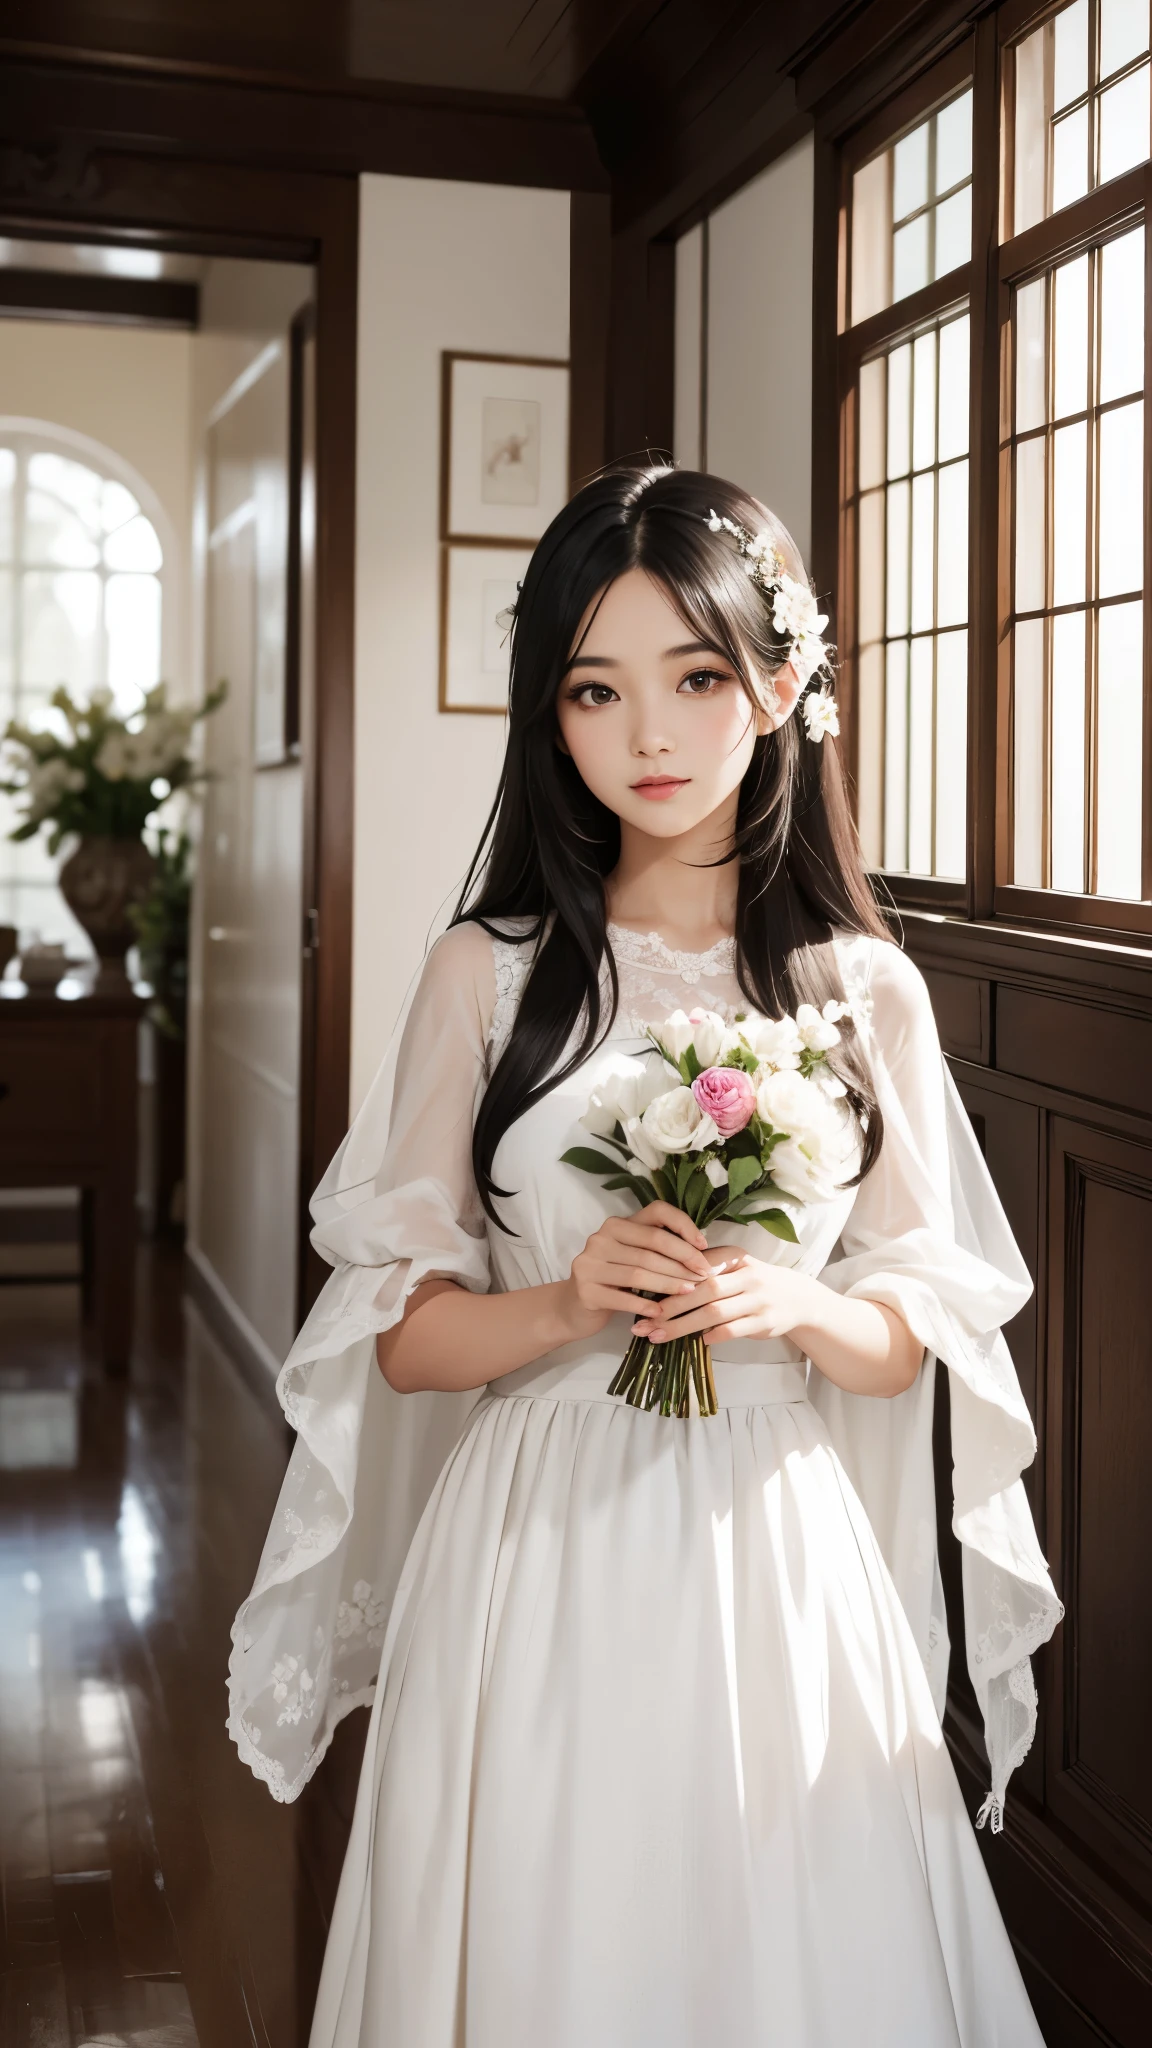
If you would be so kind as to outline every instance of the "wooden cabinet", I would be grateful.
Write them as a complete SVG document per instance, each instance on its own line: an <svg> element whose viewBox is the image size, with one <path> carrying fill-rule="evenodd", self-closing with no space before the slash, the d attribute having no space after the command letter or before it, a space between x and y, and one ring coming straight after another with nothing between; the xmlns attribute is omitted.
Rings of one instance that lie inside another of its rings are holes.
<svg viewBox="0 0 1152 2048"><path fill-rule="evenodd" d="M144 1003L128 991L122 996L89 996L70 1001L53 994L5 994L0 1001L0 1186L78 1186L84 1193L85 1237L85 1294L103 1362L110 1371L127 1370L131 1348L136 1229L137 1125L137 1042Z"/></svg>

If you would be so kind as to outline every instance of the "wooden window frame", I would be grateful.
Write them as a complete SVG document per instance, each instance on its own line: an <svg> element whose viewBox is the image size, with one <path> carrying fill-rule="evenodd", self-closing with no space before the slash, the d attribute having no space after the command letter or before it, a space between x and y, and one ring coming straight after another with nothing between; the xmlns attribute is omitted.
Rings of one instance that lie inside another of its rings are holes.
<svg viewBox="0 0 1152 2048"><path fill-rule="evenodd" d="M841 147L838 203L838 280L837 403L839 420L837 499L839 514L838 561L839 618L845 623L839 686L843 710L847 764L855 785L859 776L858 663L856 580L857 547L856 506L858 499L856 393L860 367L868 359L939 324L945 315L970 308L974 271L973 259L855 325L848 325L853 178L860 167L964 91L973 81L974 42L970 37L887 103L881 114L860 127ZM966 882L880 869L877 873L883 887L899 906L962 912L966 901ZM972 624L970 593L968 630L970 649ZM971 507L971 421L969 447ZM977 163L973 150L973 190Z"/></svg>
<svg viewBox="0 0 1152 2048"><path fill-rule="evenodd" d="M1011 124L1005 117L1014 83L1013 47L1061 9L1059 4L1008 0L935 64L887 100L851 133L833 139L837 169L824 185L828 212L817 244L818 264L836 263L836 432L817 427L817 457L825 465L828 518L836 506L836 538L823 559L834 564L842 646L841 694L847 764L855 781L858 770L855 519L855 385L861 361L967 300L970 324L968 781L966 878L963 884L880 869L876 880L896 906L1059 934L1152 941L1152 431L1146 428L1144 458L1144 714L1142 740L1142 887L1148 900L1130 901L1020 886L1011 882L1011 483L1010 398L1012 293L1016 285L1144 220L1150 228L1146 241L1145 406L1152 404L1152 164L1139 165L1008 240L1001 241L1003 195L1011 161ZM858 168L970 83L973 91L972 241L970 263L852 328L847 325L852 177ZM831 307L828 277L816 282L818 314Z"/></svg>

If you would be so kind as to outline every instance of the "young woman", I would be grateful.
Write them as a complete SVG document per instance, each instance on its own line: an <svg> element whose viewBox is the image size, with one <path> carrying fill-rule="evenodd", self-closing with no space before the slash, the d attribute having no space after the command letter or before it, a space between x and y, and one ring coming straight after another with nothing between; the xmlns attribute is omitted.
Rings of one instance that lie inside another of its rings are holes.
<svg viewBox="0 0 1152 2048"><path fill-rule="evenodd" d="M819 620L791 538L763 507L723 480L665 469L620 469L582 489L538 544L514 616L509 744L497 801L453 923L427 958L400 1041L317 1196L315 1243L336 1268L279 1382L299 1439L254 1589L235 1627L231 1729L243 1757L280 1798L294 1798L350 1706L373 1702L361 1782L311 2037L315 2048L1034 2048L1037 2031L940 1732L948 1649L937 1550L930 1445L935 1358L950 1367L956 1531L963 1547L968 1663L988 1733L993 1828L1036 1721L1029 1657L1060 1617L1019 1479L1036 1443L999 1326L1026 1300L1029 1282L941 1058L925 984L875 913L847 808ZM790 1205L798 1243L636 1202L563 1163L593 1089L651 1046L646 1032L678 1009L769 1017L848 1003L828 1054L841 1148L819 1199ZM607 1390L635 1330L657 1343L698 1330L713 1346L719 1413L676 1419L630 1406Z"/></svg>

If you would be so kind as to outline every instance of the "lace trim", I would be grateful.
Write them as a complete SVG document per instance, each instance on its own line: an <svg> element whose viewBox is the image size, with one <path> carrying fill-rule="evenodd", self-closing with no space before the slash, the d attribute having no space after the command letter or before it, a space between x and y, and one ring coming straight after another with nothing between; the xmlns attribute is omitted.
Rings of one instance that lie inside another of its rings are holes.
<svg viewBox="0 0 1152 2048"><path fill-rule="evenodd" d="M665 973L675 973L689 985L709 976L733 972L735 965L735 940L731 937L724 938L707 951L698 953L680 951L670 948L658 932L640 933L611 921L607 926L607 934L617 960Z"/></svg>
<svg viewBox="0 0 1152 2048"><path fill-rule="evenodd" d="M532 951L529 946L498 938L492 940L495 972L496 994L487 1042L488 1069L491 1073L510 1037L520 999L532 964Z"/></svg>

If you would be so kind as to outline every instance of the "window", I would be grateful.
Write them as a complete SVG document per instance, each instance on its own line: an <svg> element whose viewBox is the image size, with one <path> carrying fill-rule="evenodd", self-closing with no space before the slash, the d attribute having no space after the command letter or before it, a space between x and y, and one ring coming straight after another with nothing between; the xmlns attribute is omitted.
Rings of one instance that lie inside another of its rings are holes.
<svg viewBox="0 0 1152 2048"><path fill-rule="evenodd" d="M34 723L48 722L51 691L62 681L81 695L103 682L127 709L138 701L139 692L159 680L162 552L156 530L127 485L69 451L66 441L50 447L47 435L0 429L0 731L12 716ZM22 935L85 945L55 886L55 864L47 854L42 835L16 846L6 837L18 815L11 799L0 795L0 921L16 925Z"/></svg>
<svg viewBox="0 0 1152 2048"><path fill-rule="evenodd" d="M1076 0L1017 43L1014 53L1014 92L1005 125L1011 132L1013 171L1005 198L1011 201L1010 232L1018 234L1149 157L1149 0Z"/></svg>
<svg viewBox="0 0 1152 2048"><path fill-rule="evenodd" d="M1139 227L1054 267L1013 291L1014 430L1011 443L1014 512L1012 662L1012 881L1025 886L1132 899L1142 896L1141 763L1143 636L1143 537L1144 229Z"/></svg>
<svg viewBox="0 0 1152 2048"><path fill-rule="evenodd" d="M852 170L848 323L840 345L846 402L845 539L849 585L857 594L849 646L859 819L866 856L874 867L963 885L965 863L968 654L969 395L968 262L971 242L972 92L965 85Z"/></svg>
<svg viewBox="0 0 1152 2048"><path fill-rule="evenodd" d="M1048 11L1014 0L842 146L839 203L839 619L846 729L865 855L899 900L980 916L1152 933L1152 641L1146 569L1152 476L1144 417L1151 267L1144 214L1151 185L1149 0L1071 0Z"/></svg>

